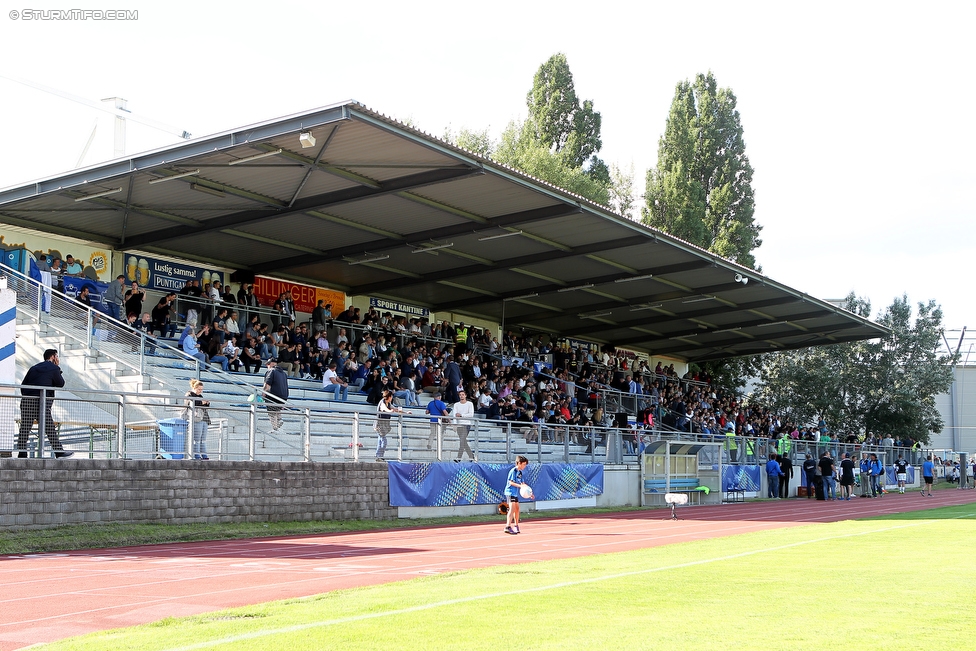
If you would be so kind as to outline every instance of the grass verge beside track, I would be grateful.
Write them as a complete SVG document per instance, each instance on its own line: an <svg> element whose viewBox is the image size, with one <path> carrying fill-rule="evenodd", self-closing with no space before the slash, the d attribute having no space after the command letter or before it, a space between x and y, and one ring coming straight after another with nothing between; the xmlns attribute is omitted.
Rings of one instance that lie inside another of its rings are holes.
<svg viewBox="0 0 976 651"><path fill-rule="evenodd" d="M131 524L109 523L94 525L74 525L45 529L0 532L0 555L108 548L170 543L350 532L484 522L504 522L504 516L492 515L476 516L388 520L302 521L262 523L207 523L182 525L160 524ZM523 512L523 519L528 521L535 517L557 517L596 513L612 513L640 510L638 506Z"/></svg>
<svg viewBox="0 0 976 651"><path fill-rule="evenodd" d="M976 566L971 559L971 541L976 533L976 506L964 506L768 531L621 553L468 571L243 608L92 635L48 645L43 649L81 651L99 650L188 651L195 649L273 650L444 649L493 650L513 646L523 649L738 649L779 648L822 651L826 639L844 645L854 640L859 648L914 649L935 647L948 631L969 632L976 624L976 610L945 607L946 571L957 586L976 584Z"/></svg>

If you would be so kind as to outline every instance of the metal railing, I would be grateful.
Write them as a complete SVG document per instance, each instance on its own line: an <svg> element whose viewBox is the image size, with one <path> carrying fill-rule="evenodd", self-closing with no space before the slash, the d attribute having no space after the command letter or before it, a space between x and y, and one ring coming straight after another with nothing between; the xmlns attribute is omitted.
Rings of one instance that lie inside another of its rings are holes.
<svg viewBox="0 0 976 651"><path fill-rule="evenodd" d="M49 388L48 409L37 407L39 400L19 396L20 385L0 385L0 421L13 426L0 428L0 453L14 450L19 432L27 433L29 456L51 456L51 443L87 458L167 459L206 455L211 459L254 461L358 461L378 458L405 461L446 461L459 458L488 462L511 463L519 453L536 462L638 463L643 447L655 441L722 442L722 446L707 446L708 456L698 462L707 465L763 465L771 452L782 452L793 458L795 467L808 454L817 458L828 449L837 460L846 452L856 459L863 453L877 453L888 467L901 455L912 465L920 465L926 450L857 444L790 440L787 450L777 439L697 435L653 429L578 426L518 421L491 421L477 417L461 422L448 417L432 424L429 416L395 415L385 436L376 414L298 407L206 395L210 422L202 439L206 447L193 446L199 419L192 410L186 410L186 398L90 390L82 387ZM37 440L39 430L54 435L51 441ZM280 427L273 428L273 422L280 419Z"/></svg>
<svg viewBox="0 0 976 651"><path fill-rule="evenodd" d="M205 365L202 361L171 345L94 309L15 270L5 268L4 272L8 277L8 288L16 292L18 316L31 321L41 327L47 327L66 340L79 344L117 363L130 371L146 377L150 376L165 387L182 392L183 388L175 385L172 371L179 371L178 376L189 370L198 379L207 374L212 374L228 387L229 392L249 396L259 392L254 387L212 365Z"/></svg>

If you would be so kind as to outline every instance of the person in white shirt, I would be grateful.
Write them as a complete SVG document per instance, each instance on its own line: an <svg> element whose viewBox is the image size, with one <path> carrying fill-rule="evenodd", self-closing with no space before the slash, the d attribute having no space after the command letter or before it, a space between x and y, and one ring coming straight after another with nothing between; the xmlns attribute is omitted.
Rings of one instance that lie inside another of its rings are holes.
<svg viewBox="0 0 976 651"><path fill-rule="evenodd" d="M473 461L474 455L467 441L467 438L474 415L474 407L473 403L467 401L466 394L464 391L458 391L459 401L455 403L452 410L452 414L455 420L455 429L459 438L459 447L458 456L455 460L456 463L460 462L463 457L465 450Z"/></svg>
<svg viewBox="0 0 976 651"><path fill-rule="evenodd" d="M334 361L329 364L328 368L323 375L323 390L334 393L334 399L339 400L341 395L341 401L348 401L348 383L341 379L336 372L337 365Z"/></svg>

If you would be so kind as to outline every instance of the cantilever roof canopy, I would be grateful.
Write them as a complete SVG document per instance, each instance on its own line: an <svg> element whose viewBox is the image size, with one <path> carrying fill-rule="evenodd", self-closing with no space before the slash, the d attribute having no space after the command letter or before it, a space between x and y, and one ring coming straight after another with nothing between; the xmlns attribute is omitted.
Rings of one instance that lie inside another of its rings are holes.
<svg viewBox="0 0 976 651"><path fill-rule="evenodd" d="M136 249L229 267L428 307L436 313L475 316L503 323L691 361L698 361L884 336L884 328L564 191L407 127L351 101L145 153L0 191L0 222L99 242L119 250Z"/></svg>

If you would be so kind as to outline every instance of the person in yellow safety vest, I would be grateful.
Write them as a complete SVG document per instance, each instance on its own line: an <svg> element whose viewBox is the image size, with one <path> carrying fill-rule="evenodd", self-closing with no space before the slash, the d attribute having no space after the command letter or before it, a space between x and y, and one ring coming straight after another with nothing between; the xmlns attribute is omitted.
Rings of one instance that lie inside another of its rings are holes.
<svg viewBox="0 0 976 651"><path fill-rule="evenodd" d="M456 349L455 354L466 351L467 349L468 329L463 322L460 322L456 331L455 341L457 350Z"/></svg>
<svg viewBox="0 0 976 651"><path fill-rule="evenodd" d="M754 463L756 460L755 439L747 438L745 441L746 461L750 461Z"/></svg>
<svg viewBox="0 0 976 651"><path fill-rule="evenodd" d="M737 446L734 429L726 429L726 447L728 451L729 459L731 463L737 463Z"/></svg>
<svg viewBox="0 0 976 651"><path fill-rule="evenodd" d="M788 456L790 452L791 448L791 441L788 436L784 434L777 442L777 449L779 454L783 456Z"/></svg>

